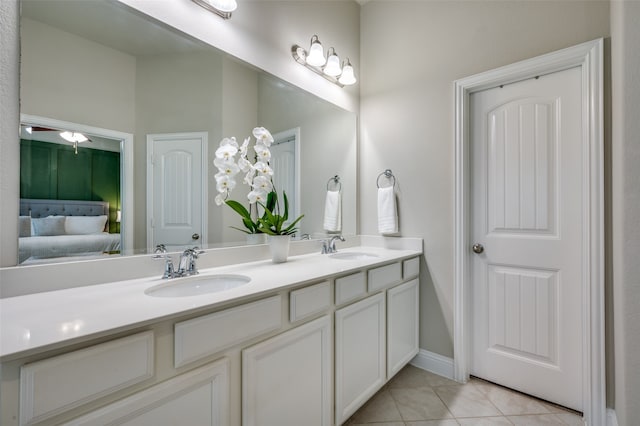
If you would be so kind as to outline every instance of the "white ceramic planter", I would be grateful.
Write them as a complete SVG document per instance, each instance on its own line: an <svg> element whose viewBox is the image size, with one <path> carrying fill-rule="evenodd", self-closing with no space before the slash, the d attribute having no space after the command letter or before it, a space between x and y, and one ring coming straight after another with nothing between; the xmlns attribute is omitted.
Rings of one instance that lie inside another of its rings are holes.
<svg viewBox="0 0 640 426"><path fill-rule="evenodd" d="M246 240L247 244L251 245L262 244L266 244L267 241L266 234L262 233L258 233L256 234L247 234L246 236Z"/></svg>
<svg viewBox="0 0 640 426"><path fill-rule="evenodd" d="M286 262L289 254L290 239L290 235L274 236L269 235L267 239L272 257L272 261L275 263L281 263Z"/></svg>

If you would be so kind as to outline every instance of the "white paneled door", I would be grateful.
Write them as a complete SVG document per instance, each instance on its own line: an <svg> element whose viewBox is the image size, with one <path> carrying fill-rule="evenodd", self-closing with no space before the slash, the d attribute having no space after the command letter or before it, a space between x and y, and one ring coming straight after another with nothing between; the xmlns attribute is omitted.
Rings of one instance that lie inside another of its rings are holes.
<svg viewBox="0 0 640 426"><path fill-rule="evenodd" d="M473 335L471 374L577 410L582 411L583 337L582 321L583 287L582 267L583 251L583 203L581 69L576 67L516 83L470 94L472 189L471 233L473 248L472 283Z"/></svg>
<svg viewBox="0 0 640 426"><path fill-rule="evenodd" d="M196 133L168 134L155 134L147 136L148 163L147 168L147 247L152 248L159 244L163 244L170 250L179 250L189 247L206 245L207 191L207 133Z"/></svg>

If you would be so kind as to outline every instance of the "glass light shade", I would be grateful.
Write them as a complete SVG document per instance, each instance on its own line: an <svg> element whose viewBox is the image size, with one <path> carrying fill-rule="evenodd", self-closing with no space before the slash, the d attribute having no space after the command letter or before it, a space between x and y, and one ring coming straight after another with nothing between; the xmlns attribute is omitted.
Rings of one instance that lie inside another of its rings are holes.
<svg viewBox="0 0 640 426"><path fill-rule="evenodd" d="M232 12L236 10L237 8L237 4L236 0L204 0L208 3L213 7L223 12Z"/></svg>
<svg viewBox="0 0 640 426"><path fill-rule="evenodd" d="M60 133L60 136L64 139L70 142L76 143L80 143L85 142L89 139L86 136L80 133L74 132L66 131Z"/></svg>
<svg viewBox="0 0 640 426"><path fill-rule="evenodd" d="M324 56L324 52L321 42L317 41L312 42L309 53L306 59L306 63L313 66L321 66L325 64L326 60Z"/></svg>
<svg viewBox="0 0 640 426"><path fill-rule="evenodd" d="M327 64L324 69L324 74L335 77L341 74L342 70L341 70L339 57L334 53L328 57Z"/></svg>
<svg viewBox="0 0 640 426"><path fill-rule="evenodd" d="M116 215L116 222L119 223L121 222L121 210L117 210Z"/></svg>
<svg viewBox="0 0 640 426"><path fill-rule="evenodd" d="M347 64L343 67L341 76L340 77L338 81L342 84L345 85L351 85L355 84L357 80L356 79L354 74L354 70L350 63L348 61Z"/></svg>

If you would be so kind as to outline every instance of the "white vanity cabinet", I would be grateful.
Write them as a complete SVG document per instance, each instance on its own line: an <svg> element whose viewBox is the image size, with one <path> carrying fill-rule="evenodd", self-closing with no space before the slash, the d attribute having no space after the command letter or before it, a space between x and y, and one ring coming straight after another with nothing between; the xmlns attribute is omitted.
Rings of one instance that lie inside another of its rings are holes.
<svg viewBox="0 0 640 426"><path fill-rule="evenodd" d="M6 377L19 377L20 381L3 381L2 408L12 410L1 414L0 423L10 426L51 424L80 425L117 425L296 426L341 426L418 353L419 258L406 256L356 268L348 268L262 293L258 296L199 311L161 318L130 330L129 335L101 336L94 342L88 339L66 352L63 348L11 360L11 365L3 368Z"/></svg>
<svg viewBox="0 0 640 426"><path fill-rule="evenodd" d="M146 426L150 425L159 426L187 425L194 426L229 426L229 360L224 358L220 360L178 376L64 424L68 426L98 426L107 425Z"/></svg>
<svg viewBox="0 0 640 426"><path fill-rule="evenodd" d="M361 406L382 387L386 380L386 352L385 293L378 293L335 312L335 328L336 338L335 363L336 425L342 424Z"/></svg>
<svg viewBox="0 0 640 426"><path fill-rule="evenodd" d="M419 352L419 279L414 279L387 291L387 379L391 378Z"/></svg>
<svg viewBox="0 0 640 426"><path fill-rule="evenodd" d="M332 345L331 320L329 314L318 319L292 329L242 351L242 426L331 426L332 392L331 388L332 362Z"/></svg>

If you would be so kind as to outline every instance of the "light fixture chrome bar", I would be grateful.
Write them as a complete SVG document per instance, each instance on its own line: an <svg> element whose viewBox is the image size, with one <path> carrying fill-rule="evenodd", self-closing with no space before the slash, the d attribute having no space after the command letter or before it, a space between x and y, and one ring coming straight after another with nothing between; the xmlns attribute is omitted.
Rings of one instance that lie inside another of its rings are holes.
<svg viewBox="0 0 640 426"><path fill-rule="evenodd" d="M218 9L213 6L206 1L204 0L191 0L195 3L207 10L221 17L226 20L226 19L230 19L232 15L232 12L225 12Z"/></svg>
<svg viewBox="0 0 640 426"><path fill-rule="evenodd" d="M321 76L327 80L341 87L345 86L339 82L337 78L330 76L324 73L321 67L316 67L311 65L306 62L307 51L303 48L298 45L293 45L291 51L292 49L292 55L295 61L309 69L315 73Z"/></svg>

